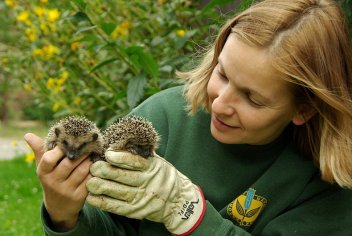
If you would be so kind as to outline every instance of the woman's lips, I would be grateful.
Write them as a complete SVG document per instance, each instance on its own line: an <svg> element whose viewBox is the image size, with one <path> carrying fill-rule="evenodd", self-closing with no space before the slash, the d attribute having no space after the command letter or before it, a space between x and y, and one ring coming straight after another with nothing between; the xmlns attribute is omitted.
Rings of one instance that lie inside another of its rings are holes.
<svg viewBox="0 0 352 236"><path fill-rule="evenodd" d="M217 117L213 116L212 121L212 122L216 129L217 129L221 131L226 131L230 129L235 129L240 127L238 127L228 125L227 124L223 122L219 119Z"/></svg>

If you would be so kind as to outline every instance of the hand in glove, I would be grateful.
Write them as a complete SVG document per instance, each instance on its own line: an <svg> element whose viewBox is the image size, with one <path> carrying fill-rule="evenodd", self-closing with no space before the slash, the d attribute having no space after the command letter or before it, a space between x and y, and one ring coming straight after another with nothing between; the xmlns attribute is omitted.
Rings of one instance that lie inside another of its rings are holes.
<svg viewBox="0 0 352 236"><path fill-rule="evenodd" d="M146 219L157 222L163 223L170 232L177 235L187 235L193 231L200 223L204 215L206 204L201 189L190 181L187 177L182 174L172 165L162 158L156 155L147 159L141 157L127 152L116 152L108 150L106 153L106 158L107 162L99 161L94 163L91 167L91 173L94 177L87 182L88 191L90 192L87 198L87 202L91 205L112 213L138 219Z"/></svg>

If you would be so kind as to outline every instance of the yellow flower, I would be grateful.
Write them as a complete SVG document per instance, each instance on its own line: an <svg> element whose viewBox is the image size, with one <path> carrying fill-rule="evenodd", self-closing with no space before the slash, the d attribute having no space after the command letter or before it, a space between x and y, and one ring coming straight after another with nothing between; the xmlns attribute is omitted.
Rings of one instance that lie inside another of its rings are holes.
<svg viewBox="0 0 352 236"><path fill-rule="evenodd" d="M15 0L5 0L5 4L10 7L14 7L18 5L18 2Z"/></svg>
<svg viewBox="0 0 352 236"><path fill-rule="evenodd" d="M57 102L55 102L52 107L52 110L55 112L59 110L60 108L60 104Z"/></svg>
<svg viewBox="0 0 352 236"><path fill-rule="evenodd" d="M76 105L82 104L81 103L82 100L81 97L75 97L73 103Z"/></svg>
<svg viewBox="0 0 352 236"><path fill-rule="evenodd" d="M128 33L128 31L131 27L131 22L127 20L123 21L120 25L117 25L113 32L111 34L112 39L117 39L115 38L126 36Z"/></svg>
<svg viewBox="0 0 352 236"><path fill-rule="evenodd" d="M74 51L78 50L78 49L80 46L80 42L75 42L71 43L71 46L70 47L72 51Z"/></svg>
<svg viewBox="0 0 352 236"><path fill-rule="evenodd" d="M61 91L61 86L64 85L65 81L66 83L66 79L62 78L61 78L57 80L57 85L56 90Z"/></svg>
<svg viewBox="0 0 352 236"><path fill-rule="evenodd" d="M127 20L126 20L122 22L121 25L122 28L127 30L128 29L131 27L131 22Z"/></svg>
<svg viewBox="0 0 352 236"><path fill-rule="evenodd" d="M44 58L42 59L49 59L53 57L55 55L56 55L60 54L60 50L58 48L51 44L48 45L43 47L42 49Z"/></svg>
<svg viewBox="0 0 352 236"><path fill-rule="evenodd" d="M32 51L32 55L36 57L43 57L43 53L42 49L37 48Z"/></svg>
<svg viewBox="0 0 352 236"><path fill-rule="evenodd" d="M25 91L27 92L31 92L32 90L32 88L30 84L24 84L23 86Z"/></svg>
<svg viewBox="0 0 352 236"><path fill-rule="evenodd" d="M17 17L17 20L20 21L24 21L28 20L29 16L29 11L22 11L22 13L21 11Z"/></svg>
<svg viewBox="0 0 352 236"><path fill-rule="evenodd" d="M29 163L30 165L35 159L35 157L34 152L29 152L31 153L27 153L25 157L25 162Z"/></svg>
<svg viewBox="0 0 352 236"><path fill-rule="evenodd" d="M50 30L48 26L45 22L41 22L39 26L39 28L40 28L44 35L48 35L50 32Z"/></svg>
<svg viewBox="0 0 352 236"><path fill-rule="evenodd" d="M54 78L50 77L47 81L46 85L47 89L52 91L56 93L58 93L62 91L63 90L62 87L63 83L64 85L65 80L61 78L60 79L56 78Z"/></svg>
<svg viewBox="0 0 352 236"><path fill-rule="evenodd" d="M44 4L48 2L48 0L40 0L40 3Z"/></svg>
<svg viewBox="0 0 352 236"><path fill-rule="evenodd" d="M10 62L9 61L7 57L4 57L4 59L3 57L1 61L2 65L6 65Z"/></svg>
<svg viewBox="0 0 352 236"><path fill-rule="evenodd" d="M27 28L25 31L26 36L28 39L28 40L32 42L36 40L37 36L34 28Z"/></svg>
<svg viewBox="0 0 352 236"><path fill-rule="evenodd" d="M51 9L47 11L47 17L49 22L54 22L58 20L60 16L60 13L58 9Z"/></svg>
<svg viewBox="0 0 352 236"><path fill-rule="evenodd" d="M35 7L34 9L34 13L40 18L42 18L46 12L46 9L42 7Z"/></svg>
<svg viewBox="0 0 352 236"><path fill-rule="evenodd" d="M64 91L63 90L63 89L60 85L59 83L61 83L59 79L57 82L57 86L55 87L53 91L57 93Z"/></svg>
<svg viewBox="0 0 352 236"><path fill-rule="evenodd" d="M59 75L60 79L61 79L65 81L67 80L69 76L69 72L65 70L62 72L61 71L60 77Z"/></svg>
<svg viewBox="0 0 352 236"><path fill-rule="evenodd" d="M28 11L23 11L21 12L20 12L16 19L18 20L16 21L22 22L28 25L31 25L31 21L29 20L29 16L30 12Z"/></svg>
<svg viewBox="0 0 352 236"><path fill-rule="evenodd" d="M56 78L51 78L51 77L47 80L46 87L50 90L51 90L55 88L56 84Z"/></svg>
<svg viewBox="0 0 352 236"><path fill-rule="evenodd" d="M45 34L49 33L49 29L46 23L45 22L41 22L39 26L39 27L43 32Z"/></svg>
<svg viewBox="0 0 352 236"><path fill-rule="evenodd" d="M184 37L186 33L185 30L181 29L180 29L176 31L176 35L179 37Z"/></svg>

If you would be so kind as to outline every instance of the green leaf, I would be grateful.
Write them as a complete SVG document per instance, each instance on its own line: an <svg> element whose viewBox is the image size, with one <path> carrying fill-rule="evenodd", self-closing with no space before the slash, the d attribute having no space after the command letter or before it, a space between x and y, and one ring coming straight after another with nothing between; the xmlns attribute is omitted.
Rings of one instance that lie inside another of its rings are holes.
<svg viewBox="0 0 352 236"><path fill-rule="evenodd" d="M141 56L141 64L144 70L150 75L154 78L157 78L159 76L158 65L151 55L147 53L142 53Z"/></svg>
<svg viewBox="0 0 352 236"><path fill-rule="evenodd" d="M75 41L79 42L95 42L99 40L96 36L92 35L87 35L89 36L85 36L83 37L78 40Z"/></svg>
<svg viewBox="0 0 352 236"><path fill-rule="evenodd" d="M101 25L102 30L108 35L109 35L113 32L116 27L116 24L114 23L103 22Z"/></svg>
<svg viewBox="0 0 352 236"><path fill-rule="evenodd" d="M85 9L86 5L87 5L84 0L70 0L73 2L80 7L80 8Z"/></svg>
<svg viewBox="0 0 352 236"><path fill-rule="evenodd" d="M133 46L125 49L125 54L128 58L128 59L136 68L141 69L141 65L139 57L140 54L143 49L142 47L134 46Z"/></svg>
<svg viewBox="0 0 352 236"><path fill-rule="evenodd" d="M126 49L126 52L129 57L129 59L137 68L142 69L148 74L154 78L156 78L159 76L158 65L151 55L151 54L145 52L142 47L137 46L133 46Z"/></svg>
<svg viewBox="0 0 352 236"><path fill-rule="evenodd" d="M130 54L132 55L128 55L129 61L132 62L133 66L137 68L137 69L141 69L141 64L139 59L139 55L137 54Z"/></svg>
<svg viewBox="0 0 352 236"><path fill-rule="evenodd" d="M89 73L91 73L102 67L111 63L119 59L115 57L113 58L111 58L104 61L98 64L89 71Z"/></svg>
<svg viewBox="0 0 352 236"><path fill-rule="evenodd" d="M146 85L146 79L144 74L141 74L134 77L129 81L127 89L127 102L130 108L131 108L135 107L140 100L141 100L144 95L144 89Z"/></svg>
<svg viewBox="0 0 352 236"><path fill-rule="evenodd" d="M83 12L79 11L80 12L77 12L73 15L67 18L70 19L72 21L79 22L83 21L87 21L90 22L90 17L89 19L88 15Z"/></svg>
<svg viewBox="0 0 352 236"><path fill-rule="evenodd" d="M83 27L78 30L75 34L79 34L83 32L91 30L97 28L97 26L96 25L92 25L94 26Z"/></svg>

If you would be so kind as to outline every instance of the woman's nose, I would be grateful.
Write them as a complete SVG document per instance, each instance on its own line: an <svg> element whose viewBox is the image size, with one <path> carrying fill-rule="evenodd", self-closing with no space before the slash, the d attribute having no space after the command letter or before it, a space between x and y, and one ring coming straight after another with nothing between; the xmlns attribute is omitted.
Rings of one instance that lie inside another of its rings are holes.
<svg viewBox="0 0 352 236"><path fill-rule="evenodd" d="M232 115L235 111L235 104L237 99L235 94L227 89L223 89L225 90L220 91L217 97L213 100L212 107L212 111L216 112L215 113L227 115Z"/></svg>

